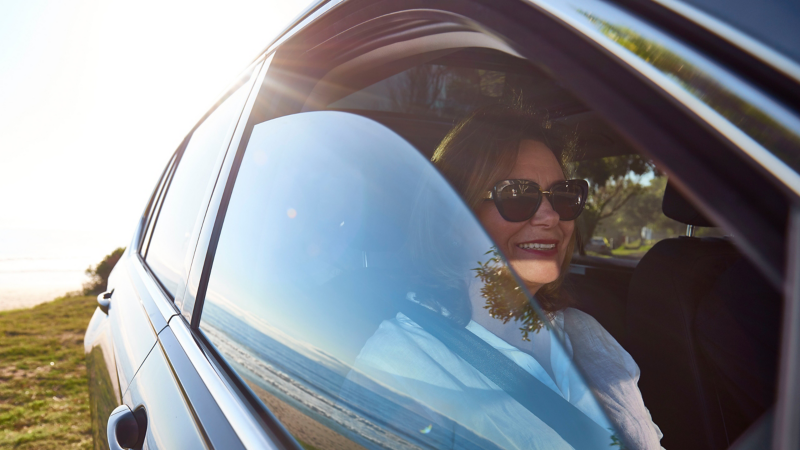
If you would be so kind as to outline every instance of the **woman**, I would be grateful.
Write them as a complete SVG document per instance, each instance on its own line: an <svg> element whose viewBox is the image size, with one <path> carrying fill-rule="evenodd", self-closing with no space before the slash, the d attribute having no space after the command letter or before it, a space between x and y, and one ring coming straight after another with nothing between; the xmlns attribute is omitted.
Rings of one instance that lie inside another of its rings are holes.
<svg viewBox="0 0 800 450"><path fill-rule="evenodd" d="M447 276L447 263L428 264L422 272L438 272L438 278L451 287L464 284L463 295L447 295L447 286L422 292L418 289L407 294L408 299L441 313L461 325L528 372L603 428L617 430L610 439L630 449L660 448L661 432L652 421L637 386L639 370L632 358L596 320L581 311L569 307L568 297L561 293L561 284L567 273L575 239L575 220L582 210L588 189L584 180L566 180L563 159L574 150L574 139L556 139L547 117L512 106L494 105L478 109L448 133L431 160L468 204L524 286L537 300L545 316L544 320L522 294L520 302L503 293L502 286L516 286L512 276L503 271L499 256L481 265L474 277ZM394 319L383 323L362 350L348 379L355 382L364 375L416 399L425 399L427 406L504 448L550 448L565 444L531 413L500 391L492 381L460 358L402 312ZM423 241L417 252L436 252L437 246ZM469 394L489 390L494 396ZM576 364L585 376L585 380L574 370Z"/></svg>

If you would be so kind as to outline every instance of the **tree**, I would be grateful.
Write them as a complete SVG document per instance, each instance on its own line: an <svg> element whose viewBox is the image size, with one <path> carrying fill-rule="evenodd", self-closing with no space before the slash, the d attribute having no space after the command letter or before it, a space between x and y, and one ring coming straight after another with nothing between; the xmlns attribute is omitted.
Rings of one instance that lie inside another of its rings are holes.
<svg viewBox="0 0 800 450"><path fill-rule="evenodd" d="M94 267L90 266L85 272L91 280L83 285L83 295L98 295L106 290L110 274L114 267L121 257L125 250L125 247L119 247L104 257L102 261Z"/></svg>
<svg viewBox="0 0 800 450"><path fill-rule="evenodd" d="M611 217L621 210L631 199L643 192L644 188L641 184L642 177L646 174L657 174L654 164L637 154L618 156L601 158L582 161L575 164L575 173L578 178L586 179L590 183L589 194L584 211L578 219L578 227L582 242L587 242L594 234L597 227L600 222Z"/></svg>
<svg viewBox="0 0 800 450"><path fill-rule="evenodd" d="M662 201L667 181L665 176L657 175L650 179L648 184L643 184L637 195L633 196L615 215L598 226L597 231L605 237L622 238L626 236L639 236L643 227L647 227L654 231L652 236L656 239L680 234L686 226L665 216L662 212Z"/></svg>

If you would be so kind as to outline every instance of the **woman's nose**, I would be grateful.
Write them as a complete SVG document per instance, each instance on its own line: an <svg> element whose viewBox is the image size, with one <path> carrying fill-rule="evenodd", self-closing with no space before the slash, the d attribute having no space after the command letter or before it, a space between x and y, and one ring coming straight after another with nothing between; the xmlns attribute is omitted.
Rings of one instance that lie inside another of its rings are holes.
<svg viewBox="0 0 800 450"><path fill-rule="evenodd" d="M560 219L559 215L554 210L551 203L547 198L543 198L539 207L534 216L530 219L530 223L535 226L542 226L551 227L557 225Z"/></svg>

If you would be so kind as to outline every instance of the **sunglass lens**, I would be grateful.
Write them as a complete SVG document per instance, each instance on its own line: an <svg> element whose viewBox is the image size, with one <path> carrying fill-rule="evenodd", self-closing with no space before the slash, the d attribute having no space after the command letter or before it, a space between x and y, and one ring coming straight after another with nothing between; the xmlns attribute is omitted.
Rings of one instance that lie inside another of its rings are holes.
<svg viewBox="0 0 800 450"><path fill-rule="evenodd" d="M569 182L552 188L552 205L555 212L558 213L561 220L574 220L582 212L585 200L584 197L584 190L581 185Z"/></svg>
<svg viewBox="0 0 800 450"><path fill-rule="evenodd" d="M540 201L540 192L535 186L531 186L516 184L512 184L502 188L498 193L499 197L497 204L498 209L500 213L507 221L518 222L524 221L532 217L535 212Z"/></svg>

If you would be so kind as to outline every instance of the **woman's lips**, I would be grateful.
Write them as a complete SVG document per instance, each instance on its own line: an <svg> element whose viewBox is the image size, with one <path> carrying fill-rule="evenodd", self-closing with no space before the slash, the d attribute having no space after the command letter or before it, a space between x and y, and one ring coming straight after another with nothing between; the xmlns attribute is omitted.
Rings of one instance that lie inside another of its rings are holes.
<svg viewBox="0 0 800 450"><path fill-rule="evenodd" d="M557 256L559 240L543 239L541 240L536 240L528 241L516 244L516 247L525 252L543 256Z"/></svg>

